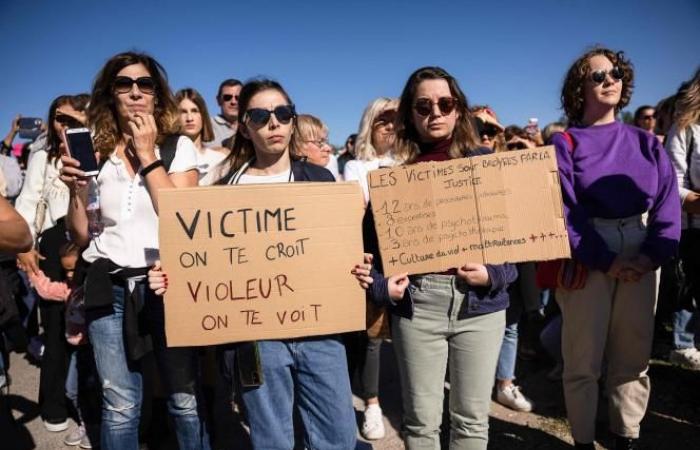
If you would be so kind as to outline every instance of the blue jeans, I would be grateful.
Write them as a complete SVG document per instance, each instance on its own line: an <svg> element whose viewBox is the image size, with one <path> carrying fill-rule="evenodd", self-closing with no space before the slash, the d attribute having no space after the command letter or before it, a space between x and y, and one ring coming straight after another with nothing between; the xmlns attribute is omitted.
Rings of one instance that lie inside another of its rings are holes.
<svg viewBox="0 0 700 450"><path fill-rule="evenodd" d="M263 385L253 388L243 388L242 396L248 415L252 441L254 449L271 449L288 450L294 448L293 407L297 404L305 431L305 447L310 450L348 450L356 447L356 423L344 346L335 335L314 338L270 341L259 341L260 360L263 368ZM230 372L234 366L231 360L234 351L226 351L224 356L226 369Z"/></svg>
<svg viewBox="0 0 700 450"><path fill-rule="evenodd" d="M114 300L113 313L89 322L89 336L93 346L97 368L103 391L101 446L103 450L139 450L138 432L143 391L141 368L139 363L128 360L125 350L123 334L124 287L115 285L113 289ZM164 383L168 392L168 411L174 420L176 433L180 449L209 450L209 439L204 424L203 416L199 414L197 398L195 394L196 352L190 348L165 348L162 309L162 299L156 296L141 283L136 284L136 289L140 289L149 315L149 322L153 330L154 351Z"/></svg>
<svg viewBox="0 0 700 450"><path fill-rule="evenodd" d="M515 377L515 373L518 345L518 326L523 310L523 304L522 297L517 290L520 280L517 280L511 287L510 291L511 295L510 300L510 304L506 311L506 325L498 359L496 371L496 380L513 380Z"/></svg>
<svg viewBox="0 0 700 450"><path fill-rule="evenodd" d="M693 348L695 344L695 336L698 330L700 323L698 316L697 310L680 309L673 312L673 339L674 349L684 349Z"/></svg>

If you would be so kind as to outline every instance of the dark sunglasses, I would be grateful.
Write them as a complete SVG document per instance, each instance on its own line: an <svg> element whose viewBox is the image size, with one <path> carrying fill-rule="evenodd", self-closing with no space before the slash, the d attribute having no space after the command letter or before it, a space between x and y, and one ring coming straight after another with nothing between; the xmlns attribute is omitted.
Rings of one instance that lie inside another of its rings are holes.
<svg viewBox="0 0 700 450"><path fill-rule="evenodd" d="M155 81L150 77L141 77L134 79L124 76L117 76L113 82L113 87L116 93L126 93L130 91L135 83L141 93L150 95L155 93L156 89Z"/></svg>
<svg viewBox="0 0 700 450"><path fill-rule="evenodd" d="M650 120L655 118L655 116L653 115L645 115L640 117L641 120Z"/></svg>
<svg viewBox="0 0 700 450"><path fill-rule="evenodd" d="M427 98L421 98L417 99L413 106L416 113L425 117L431 115L433 108L433 104L436 103L442 115L448 115L454 110L457 105L457 99L453 97L441 97L435 102Z"/></svg>
<svg viewBox="0 0 700 450"><path fill-rule="evenodd" d="M294 105L282 105L270 110L259 108L252 108L246 111L247 119L257 125L266 125L273 113L278 121L283 124L287 124L296 116Z"/></svg>
<svg viewBox="0 0 700 450"><path fill-rule="evenodd" d="M69 115L65 114L56 114L54 119L56 122L69 128L79 128L84 127L84 123L73 117Z"/></svg>
<svg viewBox="0 0 700 450"><path fill-rule="evenodd" d="M221 96L221 97L224 102L228 102L232 100L235 97L237 101L238 99L238 95L235 96L231 94L225 94Z"/></svg>
<svg viewBox="0 0 700 450"><path fill-rule="evenodd" d="M591 73L590 77L592 81L596 84L600 84L604 82L608 74L616 81L622 80L624 76L624 71L620 67L616 66L609 71L605 70L598 70Z"/></svg>
<svg viewBox="0 0 700 450"><path fill-rule="evenodd" d="M377 116L372 126L384 126L395 122L398 113L394 110L390 110L383 112Z"/></svg>
<svg viewBox="0 0 700 450"><path fill-rule="evenodd" d="M477 131L479 136L483 136L485 135L489 137L489 138L493 138L497 136L501 131L501 130L492 124L484 122L481 118L475 118L475 123Z"/></svg>

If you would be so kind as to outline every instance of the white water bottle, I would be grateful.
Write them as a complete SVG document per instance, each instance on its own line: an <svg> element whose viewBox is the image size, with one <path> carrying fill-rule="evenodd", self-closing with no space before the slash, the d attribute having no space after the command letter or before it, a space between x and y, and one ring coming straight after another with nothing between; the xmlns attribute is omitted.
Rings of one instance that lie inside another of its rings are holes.
<svg viewBox="0 0 700 450"><path fill-rule="evenodd" d="M99 186L96 181L95 177L91 177L88 186L88 192L86 210L88 221L88 231L90 238L94 238L101 234L104 228L102 220L100 204Z"/></svg>

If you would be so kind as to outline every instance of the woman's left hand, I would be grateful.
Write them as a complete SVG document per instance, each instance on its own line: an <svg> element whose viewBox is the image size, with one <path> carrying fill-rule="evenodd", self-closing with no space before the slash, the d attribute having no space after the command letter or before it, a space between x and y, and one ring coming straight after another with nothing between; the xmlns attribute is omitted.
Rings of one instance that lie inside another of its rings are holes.
<svg viewBox="0 0 700 450"><path fill-rule="evenodd" d="M128 122L131 132L132 139L131 141L133 149L141 164L144 167L150 164L156 160L155 149L156 141L158 133L157 125L153 114L147 114L136 112Z"/></svg>
<svg viewBox="0 0 700 450"><path fill-rule="evenodd" d="M168 285L168 281L167 274L163 272L161 267L161 263L158 259L155 263L152 269L148 271L148 276L149 288L153 290L155 294L161 296L167 291Z"/></svg>
<svg viewBox="0 0 700 450"><path fill-rule="evenodd" d="M457 275L461 278L468 284L472 286L483 286L481 287L489 286L491 282L487 271L485 265L476 263L467 263L457 269Z"/></svg>
<svg viewBox="0 0 700 450"><path fill-rule="evenodd" d="M363 289L368 289L371 284L373 283L373 279L370 274L373 260L373 255L365 252L364 257L364 263L355 265L351 272L356 278L360 284Z"/></svg>

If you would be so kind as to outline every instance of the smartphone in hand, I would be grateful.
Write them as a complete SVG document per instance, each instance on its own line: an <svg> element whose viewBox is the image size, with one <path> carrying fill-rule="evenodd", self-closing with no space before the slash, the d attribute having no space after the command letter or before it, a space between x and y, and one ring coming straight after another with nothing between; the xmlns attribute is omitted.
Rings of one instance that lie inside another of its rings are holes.
<svg viewBox="0 0 700 450"><path fill-rule="evenodd" d="M94 176L98 174L98 165L89 129L87 128L72 128L65 131L66 142L69 155L80 162L80 170L84 171L86 176Z"/></svg>

